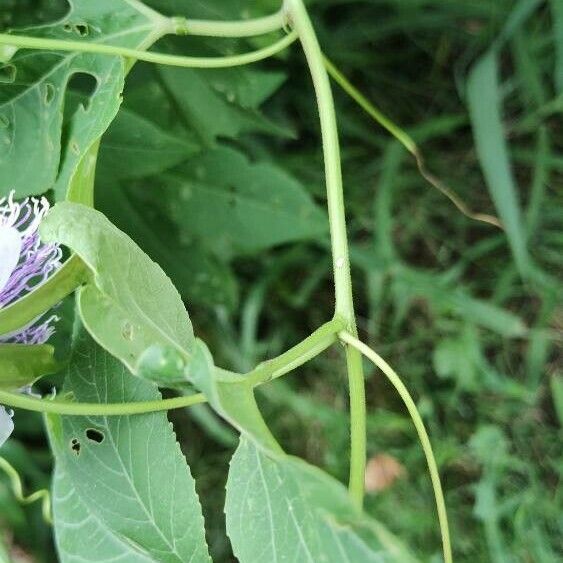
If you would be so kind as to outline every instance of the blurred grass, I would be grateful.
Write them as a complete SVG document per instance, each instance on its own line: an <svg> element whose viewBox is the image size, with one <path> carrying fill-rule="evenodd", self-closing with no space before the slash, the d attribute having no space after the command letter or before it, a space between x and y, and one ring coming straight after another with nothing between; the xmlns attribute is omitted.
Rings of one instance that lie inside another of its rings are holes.
<svg viewBox="0 0 563 563"><path fill-rule="evenodd" d="M405 377L428 426L444 481L457 562L555 562L563 552L560 479L563 468L561 354L563 315L559 291L563 262L563 120L563 9L560 2L492 0L319 0L309 2L325 53L377 107L412 136L424 152L428 168L461 196L472 210L500 216L506 232L464 217L442 194L428 186L406 151L335 86L342 142L346 193L360 333ZM266 254L237 260L234 265L241 287L241 302L237 312L189 305L196 326L221 363L243 371L294 343L328 318L332 307L330 263L325 242L280 247ZM340 352L337 346L295 374L264 388L260 400L266 417L287 450L320 465L344 481L347 474L348 432L345 376ZM431 489L422 452L402 404L380 375L367 366L369 456L386 452L404 465L408 474L386 489L367 496L367 509L414 546L426 561L439 561L440 547ZM294 49L286 62L271 66L289 69L289 81L267 106L267 114L296 130L296 140L244 137L239 144L251 155L268 156L297 174L321 203L324 192L317 120L312 89L299 48ZM223 489L228 460L234 448L231 434L203 409L195 417L186 412L173 414L206 511L209 538L216 561L233 560L223 530ZM2 453L24 474L29 491L45 485L50 464L37 416L18 413L16 436ZM9 536L39 561L54 561L39 507L19 507L0 479L0 504ZM47 2L26 2L20 21L32 20L32 8L46 12ZM264 11L277 3L263 0Z"/></svg>

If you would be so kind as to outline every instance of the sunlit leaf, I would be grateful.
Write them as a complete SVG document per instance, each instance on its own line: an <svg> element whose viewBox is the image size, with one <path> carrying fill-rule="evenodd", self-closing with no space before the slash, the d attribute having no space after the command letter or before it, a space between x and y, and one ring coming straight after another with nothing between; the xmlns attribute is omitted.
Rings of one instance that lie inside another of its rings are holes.
<svg viewBox="0 0 563 563"><path fill-rule="evenodd" d="M161 268L139 249L131 239L112 225L102 213L84 205L62 202L53 207L41 227L42 238L48 241L56 241L69 247L84 261L91 271L91 281L79 290L79 311L85 326L95 339L133 371L140 355L152 345L159 344L173 347L185 355L191 350L194 339L192 326L179 294Z"/></svg>

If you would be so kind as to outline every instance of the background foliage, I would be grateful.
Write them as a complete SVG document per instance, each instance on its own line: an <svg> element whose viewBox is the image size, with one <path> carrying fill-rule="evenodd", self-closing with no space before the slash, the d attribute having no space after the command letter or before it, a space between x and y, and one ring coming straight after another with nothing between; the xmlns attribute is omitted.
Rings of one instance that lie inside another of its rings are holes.
<svg viewBox="0 0 563 563"><path fill-rule="evenodd" d="M464 217L420 176L409 154L336 89L360 333L403 374L427 422L443 476L457 561L555 561L563 549L560 508L562 385L556 370L562 320L554 282L562 267L562 179L563 13L558 2L392 0L308 2L325 52L378 107L412 134L422 149L429 168L476 210L501 216L507 233ZM123 105L101 144L95 205L127 233L169 274L187 304L196 333L208 343L218 364L244 371L295 343L327 319L333 303L317 115L302 53L296 46L279 59L243 69L208 71L156 67L138 63L127 79ZM341 358L335 352L260 390L258 398L266 419L286 449L346 480L348 441L346 386ZM439 544L432 494L423 456L410 422L394 393L379 375L368 370L368 454L378 460L385 453L406 469L401 477L368 496L367 509L429 560L438 558ZM227 466L236 444L235 435L204 405L171 414L202 500L211 552L216 561L232 561L222 513ZM54 561L50 530L42 521L39 506L20 507L2 477L0 484L1 523L13 551L25 560ZM15 438L2 449L33 490L49 483L51 464L40 416L18 412ZM235 19L251 10L243 0L217 0L204 2L153 0L147 3L169 15ZM53 20L66 12L65 1L0 0L1 28ZM73 117L91 102L93 77L75 73L65 93L61 139L72 134ZM234 41L178 38L160 40L158 49L180 53L226 54L246 46ZM251 3L258 14L278 8L274 0ZM10 101L10 88L1 89L0 103ZM64 174L65 166L51 163L51 172ZM45 183L44 177L31 174L28 182Z"/></svg>

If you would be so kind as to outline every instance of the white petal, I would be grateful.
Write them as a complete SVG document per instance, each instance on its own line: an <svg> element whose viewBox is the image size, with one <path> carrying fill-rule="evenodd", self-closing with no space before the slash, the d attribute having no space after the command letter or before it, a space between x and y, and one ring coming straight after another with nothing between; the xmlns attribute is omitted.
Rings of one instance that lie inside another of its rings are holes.
<svg viewBox="0 0 563 563"><path fill-rule="evenodd" d="M22 248L22 240L19 232L13 227L0 226L0 292L5 287L19 261Z"/></svg>
<svg viewBox="0 0 563 563"><path fill-rule="evenodd" d="M13 432L14 426L11 415L4 407L0 406L0 448L11 434Z"/></svg>

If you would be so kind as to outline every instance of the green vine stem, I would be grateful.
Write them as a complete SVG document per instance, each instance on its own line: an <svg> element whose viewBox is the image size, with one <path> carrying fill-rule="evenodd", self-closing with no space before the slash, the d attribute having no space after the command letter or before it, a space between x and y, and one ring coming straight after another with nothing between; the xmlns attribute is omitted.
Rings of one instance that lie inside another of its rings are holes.
<svg viewBox="0 0 563 563"><path fill-rule="evenodd" d="M47 523L52 524L50 497L49 491L46 489L39 490L28 496L24 496L22 481L16 469L4 458L0 456L0 467L6 474L9 478L14 495L18 501L23 504L31 504L39 500L42 500L42 509L43 517Z"/></svg>
<svg viewBox="0 0 563 563"><path fill-rule="evenodd" d="M484 222L502 229L503 227L499 219L491 215L472 211L460 196L427 169L420 149L410 135L393 122L368 100L342 73L328 58L324 56L324 64L329 74L342 89L375 121L385 129L402 144L405 148L414 158L420 174L427 182L451 201L461 213L473 220Z"/></svg>
<svg viewBox="0 0 563 563"><path fill-rule="evenodd" d="M237 38L247 37L261 35L282 29L286 25L284 12L280 10L272 15L240 21L191 20L183 17L176 17L170 18L173 33L180 35L195 35L212 37Z"/></svg>
<svg viewBox="0 0 563 563"><path fill-rule="evenodd" d="M47 399L38 399L27 395L0 390L0 403L11 407L44 413L75 416L112 416L131 415L170 410L187 407L207 401L203 394L199 394L152 401L121 403L109 403L103 404L66 401Z"/></svg>
<svg viewBox="0 0 563 563"><path fill-rule="evenodd" d="M276 358L264 362L256 367L256 368L246 376L254 384L261 384L286 374L315 357L331 345L337 340L337 333L344 329L347 323L341 318L337 317L332 320L324 324L316 330L309 336L298 344Z"/></svg>
<svg viewBox="0 0 563 563"><path fill-rule="evenodd" d="M288 47L296 38L296 34L289 33L277 41L266 47L244 54L222 57L192 57L166 54L92 42L61 40L27 36L4 34L0 34L0 44L21 49L42 49L91 53L118 56L158 64L190 68L218 68L231 67L249 64L270 57Z"/></svg>
<svg viewBox="0 0 563 563"><path fill-rule="evenodd" d="M288 21L298 33L309 67L315 90L321 126L331 238L336 302L335 315L345 319L347 331L355 335L356 329L345 216L339 143L334 103L328 75L324 65L323 55L311 22L302 0L286 0L285 6L288 16ZM351 452L349 490L352 498L360 509L363 503L366 456L366 415L364 379L361 355L352 347L346 345L346 356L349 384L351 423Z"/></svg>
<svg viewBox="0 0 563 563"><path fill-rule="evenodd" d="M339 333L339 338L359 351L378 367L388 379L400 395L412 419L422 445L428 466L434 492L439 520L445 563L452 563L452 555L448 521L446 507L438 469L430 441L422 419L414 401L398 374L390 367L388 363L373 350L346 331Z"/></svg>

